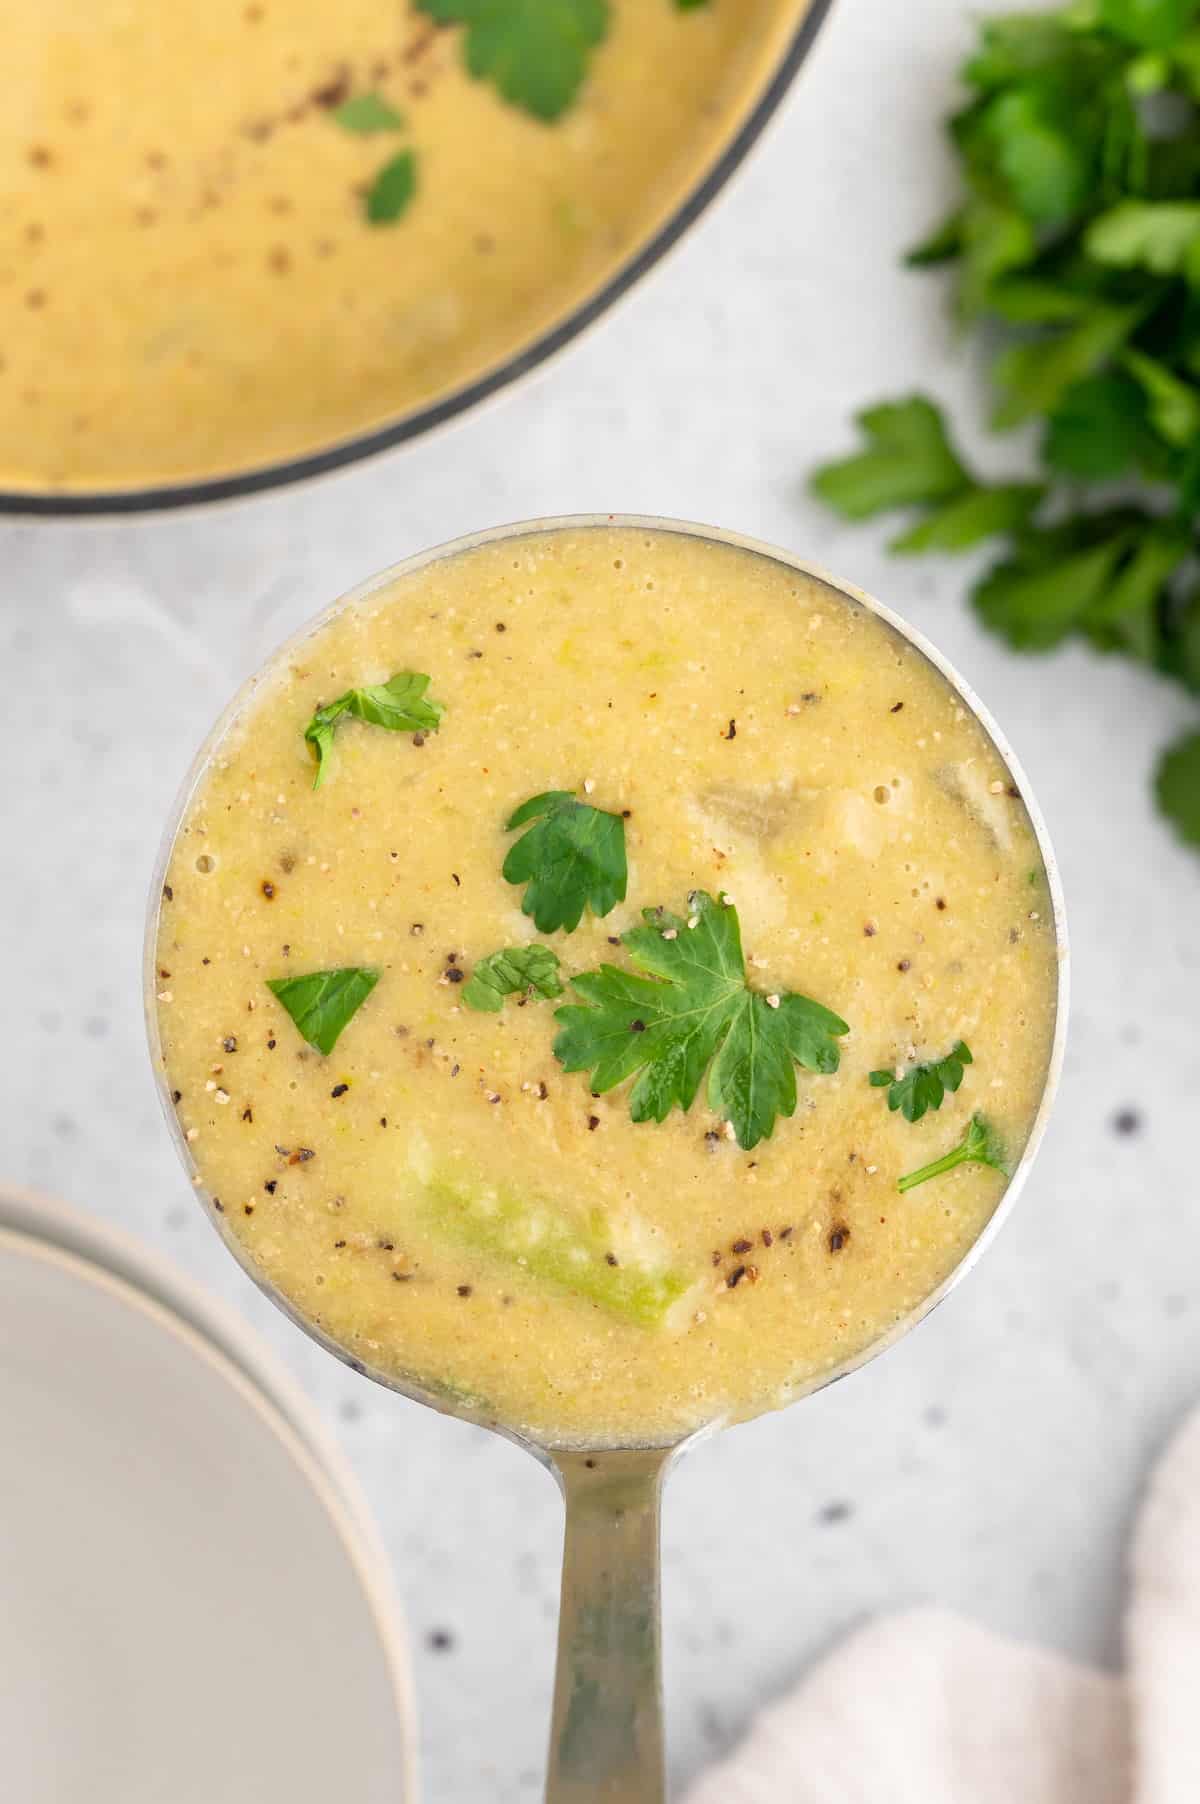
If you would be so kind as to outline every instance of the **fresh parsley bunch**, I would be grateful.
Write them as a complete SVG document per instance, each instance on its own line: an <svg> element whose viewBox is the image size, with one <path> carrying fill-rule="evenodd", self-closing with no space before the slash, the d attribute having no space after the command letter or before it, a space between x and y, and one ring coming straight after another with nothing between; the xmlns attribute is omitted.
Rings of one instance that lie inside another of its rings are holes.
<svg viewBox="0 0 1200 1804"><path fill-rule="evenodd" d="M969 471L948 437L937 407L920 395L878 405L858 416L867 447L815 472L815 493L852 520L901 506L920 510L895 551L960 551L997 536L1006 550L972 591L981 619L1019 650L1046 651L1073 634L1142 662L1200 693L1200 0L1080 0L1062 11L990 18L961 72L969 97L948 123L964 182L961 204L907 259L913 266L953 265L959 317L1000 342L993 364L995 430L1038 421L1040 471L1031 482L988 484ZM1184 839L1200 847L1200 730L1167 751L1156 774L1159 803Z"/></svg>

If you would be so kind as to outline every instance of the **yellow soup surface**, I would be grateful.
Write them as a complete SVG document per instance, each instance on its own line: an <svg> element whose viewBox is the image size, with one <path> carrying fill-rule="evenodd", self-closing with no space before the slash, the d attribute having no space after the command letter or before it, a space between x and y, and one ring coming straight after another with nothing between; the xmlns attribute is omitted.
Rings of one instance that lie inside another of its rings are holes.
<svg viewBox="0 0 1200 1804"><path fill-rule="evenodd" d="M489 374L584 303L657 231L722 154L779 67L808 9L808 0L720 0L683 12L670 0L610 0L608 35L590 56L578 98L551 124L504 100L492 82L467 73L463 28L440 28L408 0L44 0L11 10L4 27L8 102L0 118L0 487L24 491L110 491L243 472L316 451L396 420ZM373 225L366 216L365 194L384 165L411 151L417 191L400 219ZM339 106L376 95L402 123L364 133L338 124Z"/></svg>
<svg viewBox="0 0 1200 1804"><path fill-rule="evenodd" d="M495 540L385 581L284 649L249 692L208 761L181 818L159 914L156 982L164 1068L197 1175L243 1254L309 1321L370 1370L429 1386L554 1444L655 1440L778 1405L887 1334L952 1272L994 1212L1007 1180L993 1165L965 1163L902 1194L897 1179L954 1148L978 1115L1016 1162L1041 1100L1056 1020L1057 948L1045 873L1027 810L988 734L926 657L854 599L768 556L676 531L583 525ZM556 1009L584 999L513 994L493 1013L467 1006L474 967L497 949L548 944L571 976L634 964L621 934L648 922L673 959L735 916L760 1018L799 994L840 1016L837 1071L794 1067L795 1111L751 1146L734 1139L730 1107L701 1080L690 1108L635 1122L629 1080L597 1093L555 1056ZM522 802L555 790L623 823L628 893L602 919L586 911L576 931L539 933L502 866L519 836L505 825ZM319 788L304 730L318 706L404 671L425 674L444 713L436 732L398 732L349 716L338 721ZM327 1057L306 1041L268 983L348 967L379 974ZM911 1122L869 1074L940 1061L963 1041L971 1054L958 1087Z"/></svg>

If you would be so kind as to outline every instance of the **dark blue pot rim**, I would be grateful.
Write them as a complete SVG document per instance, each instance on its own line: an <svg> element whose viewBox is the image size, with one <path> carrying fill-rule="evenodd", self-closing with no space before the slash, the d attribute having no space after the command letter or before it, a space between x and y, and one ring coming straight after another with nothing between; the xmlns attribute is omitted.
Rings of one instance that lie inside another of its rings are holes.
<svg viewBox="0 0 1200 1804"><path fill-rule="evenodd" d="M247 496L328 473L398 445L451 420L527 374L560 351L622 297L671 248L718 194L758 139L796 75L832 5L832 0L813 0L768 85L726 150L661 229L588 300L525 348L473 382L388 425L353 436L328 449L274 463L239 474L104 493L0 491L0 515L46 517L114 516L193 506Z"/></svg>

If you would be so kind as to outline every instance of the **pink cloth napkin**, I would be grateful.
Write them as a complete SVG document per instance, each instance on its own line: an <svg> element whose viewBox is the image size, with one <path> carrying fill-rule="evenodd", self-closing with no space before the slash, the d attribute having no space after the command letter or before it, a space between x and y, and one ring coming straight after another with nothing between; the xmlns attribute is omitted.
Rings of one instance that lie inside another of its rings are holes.
<svg viewBox="0 0 1200 1804"><path fill-rule="evenodd" d="M1150 1481L1132 1542L1124 1676L1103 1674L1038 1648L1014 1643L940 1610L918 1610L880 1621L853 1635L806 1677L795 1691L763 1712L734 1756L702 1777L686 1804L1200 1804L1200 1416L1197 1412L1176 1436Z"/></svg>

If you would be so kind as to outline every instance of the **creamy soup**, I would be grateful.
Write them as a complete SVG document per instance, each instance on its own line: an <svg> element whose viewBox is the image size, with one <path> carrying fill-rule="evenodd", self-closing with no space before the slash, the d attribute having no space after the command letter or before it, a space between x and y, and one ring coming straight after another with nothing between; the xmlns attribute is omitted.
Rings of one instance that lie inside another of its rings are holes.
<svg viewBox="0 0 1200 1804"><path fill-rule="evenodd" d="M197 1175L241 1252L308 1320L370 1370L427 1384L553 1443L649 1440L778 1405L887 1333L952 1272L995 1210L1041 1099L1055 1024L1058 954L1046 877L1027 810L992 742L936 668L875 615L832 588L764 555L679 532L584 525L500 539L385 581L284 649L244 699L188 800L166 874L157 935L158 1016L166 1077ZM670 1030L729 1008L728 1039L710 1060L697 1040L694 1096L670 1105ZM356 972L333 1050L320 1051L324 1002L295 980ZM385 683L417 710L402 731L378 717ZM366 689L377 699L331 721L329 703ZM968 1137L993 1163L945 1161ZM637 1106L647 1071L661 1106Z"/></svg>
<svg viewBox="0 0 1200 1804"><path fill-rule="evenodd" d="M591 296L659 228L721 155L779 66L807 10L808 0L717 0L688 11L667 0L611 0L607 37L590 53L578 95L554 122L542 121L466 71L464 28L438 28L413 0L183 0L45 0L5 18L6 107L0 120L0 489L109 491L245 471L323 449L412 412L492 372ZM372 223L364 197L395 156L411 155L415 190L398 219ZM365 99L380 106L355 116L341 109Z"/></svg>

